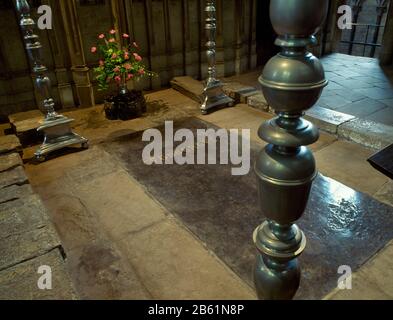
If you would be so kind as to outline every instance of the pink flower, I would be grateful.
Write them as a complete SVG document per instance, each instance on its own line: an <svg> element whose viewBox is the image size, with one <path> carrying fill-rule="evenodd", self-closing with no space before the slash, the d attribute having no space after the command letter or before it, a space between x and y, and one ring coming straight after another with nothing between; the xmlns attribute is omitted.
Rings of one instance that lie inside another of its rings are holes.
<svg viewBox="0 0 393 320"><path fill-rule="evenodd" d="M127 60L129 60L130 57L128 52L127 51L124 55L124 59Z"/></svg>
<svg viewBox="0 0 393 320"><path fill-rule="evenodd" d="M132 79L134 77L133 74L129 73L131 74L128 74L127 79L128 80Z"/></svg>
<svg viewBox="0 0 393 320"><path fill-rule="evenodd" d="M116 76L114 79L116 80L114 81L120 82L121 81L121 77L120 76Z"/></svg>
<svg viewBox="0 0 393 320"><path fill-rule="evenodd" d="M104 39L105 37L105 35L103 34L101 34L97 37L100 39Z"/></svg>
<svg viewBox="0 0 393 320"><path fill-rule="evenodd" d="M132 67L132 65L130 63L126 63L125 65L124 63L124 67L126 70L130 70Z"/></svg>
<svg viewBox="0 0 393 320"><path fill-rule="evenodd" d="M116 41L115 38L113 38L109 39L110 44L111 43L114 43Z"/></svg>
<svg viewBox="0 0 393 320"><path fill-rule="evenodd" d="M141 62L142 58L139 54L135 53L133 53L135 60L139 62L140 60Z"/></svg>
<svg viewBox="0 0 393 320"><path fill-rule="evenodd" d="M116 59L117 58L117 54L115 53L113 53L112 58L112 59Z"/></svg>
<svg viewBox="0 0 393 320"><path fill-rule="evenodd" d="M113 29L112 30L111 29L109 33L113 35L114 33L115 35L116 31L117 30Z"/></svg>
<svg viewBox="0 0 393 320"><path fill-rule="evenodd" d="M99 60L99 62L100 66L104 66L104 61L103 60Z"/></svg>
<svg viewBox="0 0 393 320"><path fill-rule="evenodd" d="M120 72L120 68L118 67L116 67L112 70L117 73Z"/></svg>
<svg viewBox="0 0 393 320"><path fill-rule="evenodd" d="M129 38L129 35L125 33L121 36L123 36L123 38Z"/></svg>
<svg viewBox="0 0 393 320"><path fill-rule="evenodd" d="M91 49L91 53L96 53L97 51L97 47L92 47Z"/></svg>
<svg viewBox="0 0 393 320"><path fill-rule="evenodd" d="M145 70L143 69L141 69L137 72L141 75L144 75L145 74Z"/></svg>
<svg viewBox="0 0 393 320"><path fill-rule="evenodd" d="M137 43L135 42L133 42L133 46L136 48L138 48L139 47Z"/></svg>

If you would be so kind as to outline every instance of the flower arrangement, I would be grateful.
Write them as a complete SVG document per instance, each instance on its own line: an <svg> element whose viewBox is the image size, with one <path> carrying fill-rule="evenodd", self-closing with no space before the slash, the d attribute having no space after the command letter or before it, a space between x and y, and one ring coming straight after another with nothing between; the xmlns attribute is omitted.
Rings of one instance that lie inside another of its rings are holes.
<svg viewBox="0 0 393 320"><path fill-rule="evenodd" d="M106 90L111 82L113 81L120 86L125 86L128 81L145 76L154 76L153 72L146 70L146 68L142 61L144 59L137 53L138 44L130 41L130 36L125 33L121 35L123 39L127 40L127 45L123 47L116 39L117 30L113 29L107 34L99 34L98 39L102 42L90 49L93 54L99 53L102 57L99 61L99 66L94 69L98 83L98 90Z"/></svg>

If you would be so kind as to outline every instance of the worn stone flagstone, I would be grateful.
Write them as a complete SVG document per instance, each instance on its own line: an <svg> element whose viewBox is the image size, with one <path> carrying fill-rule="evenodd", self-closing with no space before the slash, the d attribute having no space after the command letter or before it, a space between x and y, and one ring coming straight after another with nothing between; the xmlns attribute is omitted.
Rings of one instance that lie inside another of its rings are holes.
<svg viewBox="0 0 393 320"><path fill-rule="evenodd" d="M16 153L12 153L6 155L0 156L0 173L7 170L15 168L15 167L23 165L21 157Z"/></svg>
<svg viewBox="0 0 393 320"><path fill-rule="evenodd" d="M77 299L77 295L67 272L63 258L58 249L54 249L46 253L35 258L19 264L5 270L0 271L0 300L66 300ZM37 284L39 277L43 275L37 273L39 267L45 265L50 266L52 273L52 290L40 290Z"/></svg>
<svg viewBox="0 0 393 320"><path fill-rule="evenodd" d="M1 204L0 205L0 238L5 238L14 235L19 234L44 227L50 223L46 210L38 195L30 195L19 199Z"/></svg>
<svg viewBox="0 0 393 320"><path fill-rule="evenodd" d="M18 138L14 135L6 135L4 136L0 136L0 155L12 152L20 152L22 149L22 147Z"/></svg>
<svg viewBox="0 0 393 320"><path fill-rule="evenodd" d="M0 271L30 259L34 258L47 253L55 248L60 248L61 244L57 234L52 225L47 225L43 227L34 228L30 231L8 235L4 237L0 234Z"/></svg>
<svg viewBox="0 0 393 320"><path fill-rule="evenodd" d="M252 232L264 219L258 205L255 177L252 171L246 176L236 177L231 175L230 166L213 165L209 166L147 166L142 163L139 156L144 146L139 136L121 138L104 146L108 152L118 157L130 172L159 202L179 219L211 250L251 286L255 251L252 241ZM378 202L366 195L358 192L331 179L319 176L315 182L307 210L299 224L305 232L308 242L306 250L300 259L303 270L301 286L297 295L298 299L319 299L323 297L337 285L337 270L340 265L350 264L355 271L393 237L392 208ZM208 125L202 121L186 120L178 124L178 128L203 128ZM260 148L252 144L252 160ZM170 184L161 182L170 180Z"/></svg>
<svg viewBox="0 0 393 320"><path fill-rule="evenodd" d="M33 194L33 190L29 184L25 184L21 186L16 185L12 185L8 187L1 189L0 190L0 204L3 203L21 198L29 196L29 195Z"/></svg>
<svg viewBox="0 0 393 320"><path fill-rule="evenodd" d="M28 183L28 179L23 168L24 167L19 166L15 168L4 172L0 172L0 189L7 187L11 185L22 185Z"/></svg>

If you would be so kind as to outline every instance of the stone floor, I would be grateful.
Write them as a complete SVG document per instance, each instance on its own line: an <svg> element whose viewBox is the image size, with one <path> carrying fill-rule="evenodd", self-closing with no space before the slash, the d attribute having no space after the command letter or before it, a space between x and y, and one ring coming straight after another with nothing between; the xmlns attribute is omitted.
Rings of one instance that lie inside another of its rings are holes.
<svg viewBox="0 0 393 320"><path fill-rule="evenodd" d="M378 63L377 59L335 53L322 57L322 61L329 84L324 90L320 99L317 103L319 106L364 119L393 126L393 67L382 68ZM225 78L225 81L235 81L247 86L252 86L259 89L258 78L262 71L262 67L260 69L237 76Z"/></svg>
<svg viewBox="0 0 393 320"><path fill-rule="evenodd" d="M102 147L102 143L124 135L160 125L166 120L173 120L196 116L219 127L228 128L250 128L253 142L263 145L256 134L260 123L273 116L244 105L223 109L205 116L200 116L197 103L171 88L147 95L149 103L147 116L126 122L106 120L101 106L66 113L75 119L74 130L91 140L91 148L86 151L71 153L37 164L29 162L35 148L24 149L24 156L26 172L33 188L41 197L49 212L58 232L67 255L67 267L79 296L86 299L151 299L256 299L253 289L225 264L202 242L165 208ZM316 155L319 170L323 174L388 204L392 205L391 181L368 165L365 159L375 151L350 142L340 141L334 136L322 132L320 140L312 147ZM364 286L355 287L344 296L334 293L330 298L346 298L356 297L367 299L393 296L393 286L388 282L379 281L375 288L369 292L363 290ZM359 279L375 283L375 276L383 266L393 264L390 245L363 268L371 268L372 273L359 271ZM383 269L383 275L393 279L393 271Z"/></svg>
<svg viewBox="0 0 393 320"><path fill-rule="evenodd" d="M322 62L325 68L326 76L330 83L324 91L321 98L318 103L321 106L361 118L389 125L393 125L393 67L383 68L379 65L378 60L370 58L351 56L343 54L332 54L322 58Z"/></svg>

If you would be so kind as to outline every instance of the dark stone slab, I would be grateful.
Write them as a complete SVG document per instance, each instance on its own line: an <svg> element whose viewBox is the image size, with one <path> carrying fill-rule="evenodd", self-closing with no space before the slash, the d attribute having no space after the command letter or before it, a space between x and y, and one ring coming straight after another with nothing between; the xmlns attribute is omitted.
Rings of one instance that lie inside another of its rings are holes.
<svg viewBox="0 0 393 320"><path fill-rule="evenodd" d="M142 142L141 134L135 134L103 145L110 154L118 157L131 174L164 206L179 219L221 259L249 284L253 286L252 269L254 264L255 250L252 240L252 232L264 219L259 210L255 175L252 170L247 176L232 176L230 165L185 165L148 166L142 163L141 154L146 143ZM308 241L306 249L300 259L303 271L301 286L296 297L298 299L321 299L337 286L338 275L337 271L339 266L348 265L355 271L388 242L393 236L393 208L376 201L367 195L355 191L338 182L320 175L315 182L307 210L299 224L304 231ZM201 129L214 127L200 120L189 119L177 124L177 128ZM259 147L252 143L252 159L255 159Z"/></svg>
<svg viewBox="0 0 393 320"><path fill-rule="evenodd" d="M373 155L373 156L368 159L368 162L375 168L379 171L387 176L391 179L393 179L393 144L386 148Z"/></svg>
<svg viewBox="0 0 393 320"><path fill-rule="evenodd" d="M69 276L62 256L59 250L55 249L43 255L31 260L29 260L0 272L0 300L70 300L78 298ZM52 275L52 290L40 290L37 284L38 280L41 275L37 273L39 267L44 265L51 267Z"/></svg>
<svg viewBox="0 0 393 320"><path fill-rule="evenodd" d="M15 168L4 172L0 172L0 190L6 187L13 185L22 185L28 183L28 179L24 171L23 167L19 166Z"/></svg>

